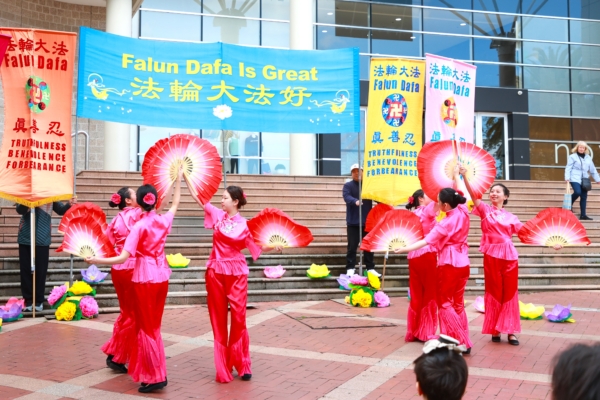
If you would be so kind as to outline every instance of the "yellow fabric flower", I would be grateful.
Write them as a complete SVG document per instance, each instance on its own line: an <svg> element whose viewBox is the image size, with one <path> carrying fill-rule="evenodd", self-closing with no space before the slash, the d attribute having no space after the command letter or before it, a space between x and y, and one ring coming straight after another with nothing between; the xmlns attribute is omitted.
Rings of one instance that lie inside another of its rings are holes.
<svg viewBox="0 0 600 400"><path fill-rule="evenodd" d="M170 254L166 256L169 266L175 268L183 268L188 266L191 260L185 257L180 253L176 253L178 254Z"/></svg>
<svg viewBox="0 0 600 400"><path fill-rule="evenodd" d="M56 319L60 321L62 320L67 321L71 321L74 317L76 312L77 306L73 303L65 301L61 306L59 306L55 313Z"/></svg>
<svg viewBox="0 0 600 400"><path fill-rule="evenodd" d="M307 271L307 275L312 278L322 278L327 276L331 273L330 272L328 268L325 264L321 265L312 264L310 268Z"/></svg>
<svg viewBox="0 0 600 400"><path fill-rule="evenodd" d="M85 295L90 293L94 290L93 289L90 285L85 282L81 281L76 281L76 283L75 281L70 289L69 287L69 291L75 295Z"/></svg>
<svg viewBox="0 0 600 400"><path fill-rule="evenodd" d="M540 319L545 312L545 308L542 306L536 306L531 303L526 304L520 301L519 300L520 317L527 319Z"/></svg>
<svg viewBox="0 0 600 400"><path fill-rule="evenodd" d="M367 274L369 285L373 288L377 290L379 290L381 286L381 283L378 277L370 271L368 271Z"/></svg>
<svg viewBox="0 0 600 400"><path fill-rule="evenodd" d="M0 318L0 330L2 326L2 318Z"/></svg>
<svg viewBox="0 0 600 400"><path fill-rule="evenodd" d="M358 289L352 296L352 305L361 307L366 308L370 307L372 303L372 297L369 293L364 291L363 289Z"/></svg>

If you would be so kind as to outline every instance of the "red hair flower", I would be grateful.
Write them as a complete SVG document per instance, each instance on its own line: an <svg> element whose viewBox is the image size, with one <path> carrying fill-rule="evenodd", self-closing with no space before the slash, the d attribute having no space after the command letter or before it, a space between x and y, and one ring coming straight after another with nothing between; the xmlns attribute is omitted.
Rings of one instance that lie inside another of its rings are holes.
<svg viewBox="0 0 600 400"><path fill-rule="evenodd" d="M411 204L414 202L414 197L412 196L411 195L408 199L408 203Z"/></svg>
<svg viewBox="0 0 600 400"><path fill-rule="evenodd" d="M243 196L246 200L247 197L245 193L243 193Z"/></svg>
<svg viewBox="0 0 600 400"><path fill-rule="evenodd" d="M152 193L147 193L143 198L144 203L145 203L149 205L154 205L156 201L156 196Z"/></svg>
<svg viewBox="0 0 600 400"><path fill-rule="evenodd" d="M113 193L111 197L111 202L118 205L119 204L120 204L122 199L120 195L117 193Z"/></svg>

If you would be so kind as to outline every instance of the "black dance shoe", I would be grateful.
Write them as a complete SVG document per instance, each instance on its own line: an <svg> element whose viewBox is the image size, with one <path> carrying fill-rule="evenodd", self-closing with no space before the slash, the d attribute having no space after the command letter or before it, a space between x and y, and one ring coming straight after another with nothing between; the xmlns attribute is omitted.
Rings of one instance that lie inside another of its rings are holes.
<svg viewBox="0 0 600 400"><path fill-rule="evenodd" d="M252 374L247 374L249 373L245 374L240 378L244 381L248 381L251 380L252 376Z"/></svg>
<svg viewBox="0 0 600 400"><path fill-rule="evenodd" d="M115 363L117 362L112 361L113 357L113 355L109 355L106 360L106 363L109 368L117 372L122 373L127 373L128 371L127 367L123 364Z"/></svg>
<svg viewBox="0 0 600 400"><path fill-rule="evenodd" d="M143 393L149 393L153 391L162 389L167 386L168 382L166 378L165 381L151 384L146 384L142 383L142 385L138 388L138 392Z"/></svg>
<svg viewBox="0 0 600 400"><path fill-rule="evenodd" d="M512 345L517 346L520 344L517 337L514 335L512 334L508 336L508 343ZM512 337L513 339L510 338Z"/></svg>
<svg viewBox="0 0 600 400"><path fill-rule="evenodd" d="M501 337L500 335L496 336L492 335L492 342L498 343L501 342Z"/></svg>
<svg viewBox="0 0 600 400"><path fill-rule="evenodd" d="M592 218L586 215L585 216L581 216L580 219L581 220L593 220Z"/></svg>

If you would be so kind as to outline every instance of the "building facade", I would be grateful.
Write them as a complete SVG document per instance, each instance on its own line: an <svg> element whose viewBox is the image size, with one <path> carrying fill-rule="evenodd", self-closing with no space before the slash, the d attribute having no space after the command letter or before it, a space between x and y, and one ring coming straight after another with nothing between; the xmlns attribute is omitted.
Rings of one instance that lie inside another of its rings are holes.
<svg viewBox="0 0 600 400"><path fill-rule="evenodd" d="M364 143L365 116L368 100L369 58L394 56L421 59L428 53L454 58L477 65L476 116L474 126L476 142L496 157L499 165L498 178L546 180L562 180L568 152L578 140L584 140L590 145L596 164L600 164L600 0L387 0L371 1L325 0L146 0L137 2L129 0L64 0L74 4L51 0L0 0L0 25L75 31L80 24L110 31L111 23L124 28L134 38L194 42L221 42L286 49L303 39L316 50L358 46L360 51L361 117L363 131L328 135L305 135L303 145L298 145L294 136L285 133L201 130L190 128L188 132L211 141L223 156L225 171L241 173L282 174L294 173L294 162L308 165L301 174L346 175L350 165L358 161L359 146ZM157 140L183 130L142 126L122 126L117 130L98 121L79 119L77 125L91 134L90 169L109 169L107 155L113 154L110 135L118 131L118 139L129 136L128 147L123 158L129 153L129 170L138 170L146 150ZM125 10L132 8L131 26L126 11L110 11L111 3L127 3ZM231 158L238 158L238 171L231 171Z"/></svg>

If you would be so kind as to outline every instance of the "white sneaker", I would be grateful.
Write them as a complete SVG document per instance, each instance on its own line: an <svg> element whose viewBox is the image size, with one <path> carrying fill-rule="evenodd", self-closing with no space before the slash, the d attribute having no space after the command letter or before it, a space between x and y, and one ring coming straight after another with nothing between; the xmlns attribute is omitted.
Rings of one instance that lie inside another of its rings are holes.
<svg viewBox="0 0 600 400"><path fill-rule="evenodd" d="M369 272L378 277L378 278L381 277L381 274L379 273L374 269L371 269L367 271Z"/></svg>
<svg viewBox="0 0 600 400"><path fill-rule="evenodd" d="M355 269L353 268L351 269L347 269L347 273L348 277L350 277L356 274L355 271Z"/></svg>

